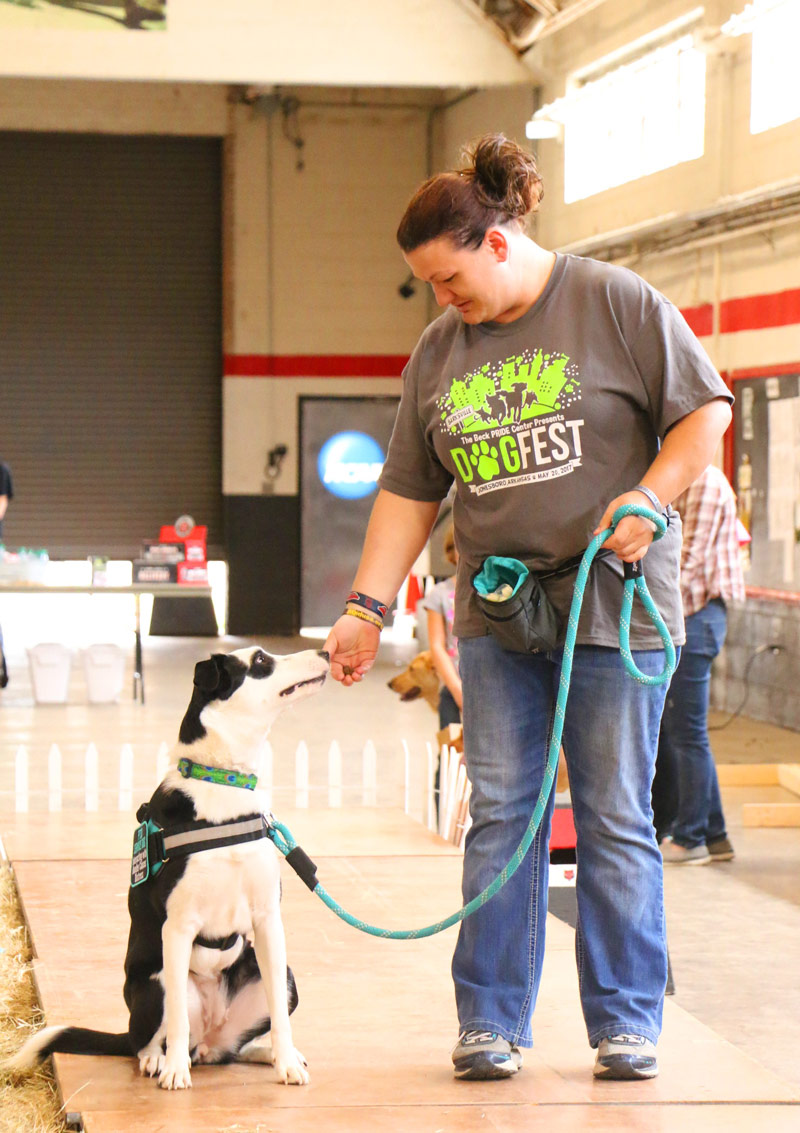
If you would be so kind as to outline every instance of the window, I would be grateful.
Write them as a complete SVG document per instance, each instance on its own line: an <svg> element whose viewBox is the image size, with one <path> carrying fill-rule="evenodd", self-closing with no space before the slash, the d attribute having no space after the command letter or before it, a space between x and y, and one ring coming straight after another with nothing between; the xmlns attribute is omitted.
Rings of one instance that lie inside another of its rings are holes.
<svg viewBox="0 0 800 1133"><path fill-rule="evenodd" d="M800 84L797 67L797 47L800 36L800 5L794 0L757 0L752 6L756 17L753 27L752 52L751 107L750 130L755 134L785 123L800 117Z"/></svg>
<svg viewBox="0 0 800 1133"><path fill-rule="evenodd" d="M695 47L692 35L688 33L571 89L564 97L538 111L533 117L562 123L564 128L565 168L565 202L570 203L703 155L704 147L705 97L705 54Z"/></svg>

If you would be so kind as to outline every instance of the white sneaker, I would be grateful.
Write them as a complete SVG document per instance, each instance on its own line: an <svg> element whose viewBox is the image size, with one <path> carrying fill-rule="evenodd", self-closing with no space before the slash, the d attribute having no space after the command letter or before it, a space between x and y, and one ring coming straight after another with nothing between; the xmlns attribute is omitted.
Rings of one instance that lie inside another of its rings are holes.
<svg viewBox="0 0 800 1133"><path fill-rule="evenodd" d="M655 1045L641 1035L622 1033L601 1039L598 1049L593 1073L596 1078L610 1080L633 1080L654 1078L658 1073Z"/></svg>
<svg viewBox="0 0 800 1133"><path fill-rule="evenodd" d="M708 864L711 860L711 855L706 845L702 843L695 847L685 847L675 842L671 837L667 837L660 844L660 850L664 864L687 865L701 865Z"/></svg>
<svg viewBox="0 0 800 1133"><path fill-rule="evenodd" d="M466 1030L460 1034L458 1042L452 1053L455 1077L464 1080L488 1080L509 1077L517 1073L522 1064L522 1055L519 1049L496 1032L476 1030Z"/></svg>

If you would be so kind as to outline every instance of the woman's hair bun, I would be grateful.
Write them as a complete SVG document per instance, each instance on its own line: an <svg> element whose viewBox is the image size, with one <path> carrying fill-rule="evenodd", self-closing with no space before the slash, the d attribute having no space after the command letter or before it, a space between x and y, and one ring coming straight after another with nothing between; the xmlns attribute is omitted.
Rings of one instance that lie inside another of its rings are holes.
<svg viewBox="0 0 800 1133"><path fill-rule="evenodd" d="M486 207L503 212L510 218L522 218L535 209L542 198L542 182L533 156L503 134L494 133L484 135L467 149L464 155L469 165L460 172L472 177L476 195Z"/></svg>
<svg viewBox="0 0 800 1133"><path fill-rule="evenodd" d="M479 248L489 227L506 224L516 224L523 230L525 218L536 209L542 197L542 182L533 156L502 134L487 134L476 141L464 152L466 166L458 170L441 173L428 179L414 194L398 227L396 239L405 253L442 236L448 237L457 247Z"/></svg>

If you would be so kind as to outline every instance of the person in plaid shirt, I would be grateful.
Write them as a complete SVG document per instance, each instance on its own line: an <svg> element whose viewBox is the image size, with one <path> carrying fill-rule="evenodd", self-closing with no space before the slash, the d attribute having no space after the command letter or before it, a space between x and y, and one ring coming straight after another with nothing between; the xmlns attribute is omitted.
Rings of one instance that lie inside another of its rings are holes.
<svg viewBox="0 0 800 1133"><path fill-rule="evenodd" d="M654 820L665 864L702 864L733 859L734 853L726 831L716 770L708 738L707 720L711 667L724 642L727 628L727 602L744 600L745 594L738 539L736 497L723 473L712 464L673 504L683 522L680 586L686 626L686 642L670 686L662 720L653 793Z"/></svg>

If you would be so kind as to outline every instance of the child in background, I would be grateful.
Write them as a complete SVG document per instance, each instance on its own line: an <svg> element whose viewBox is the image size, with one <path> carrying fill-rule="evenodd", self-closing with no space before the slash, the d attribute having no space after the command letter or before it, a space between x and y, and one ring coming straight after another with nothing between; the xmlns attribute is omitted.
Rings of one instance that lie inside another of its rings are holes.
<svg viewBox="0 0 800 1133"><path fill-rule="evenodd" d="M420 607L426 611L429 644L435 669L442 683L439 702L439 729L461 722L462 690L458 669L458 644L453 632L455 589L456 579L454 575L436 584L421 602ZM444 554L448 561L454 565L458 562L458 553L455 547L453 526L449 525L444 538Z"/></svg>

